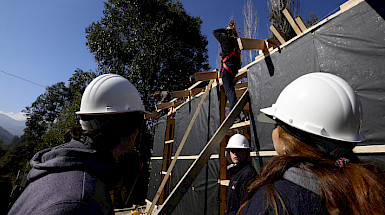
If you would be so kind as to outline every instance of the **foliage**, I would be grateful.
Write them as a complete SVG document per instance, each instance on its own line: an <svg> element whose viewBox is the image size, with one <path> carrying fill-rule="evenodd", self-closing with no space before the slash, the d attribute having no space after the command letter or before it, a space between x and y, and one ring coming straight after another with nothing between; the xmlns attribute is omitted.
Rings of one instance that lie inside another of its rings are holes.
<svg viewBox="0 0 385 215"><path fill-rule="evenodd" d="M78 122L74 112L79 109L81 95L87 85L96 75L94 72L87 72L77 69L69 81L69 85L67 87L64 82L60 82L51 86L46 88L46 92L39 96L34 103L23 111L27 116L25 133L20 139L16 137L12 141L9 148L4 155L0 157L0 166L2 175L15 176L18 170L23 169L28 162L32 157L34 153L41 149L58 145L64 142L64 135L65 131L73 127L77 126Z"/></svg>
<svg viewBox="0 0 385 215"><path fill-rule="evenodd" d="M272 25L274 25L281 34L286 40L286 41L290 39L295 36L296 36L296 34L290 25L286 18L282 12L286 7L291 13L294 17L298 16L299 12L299 8L300 8L298 0L270 0L266 3L268 4L269 14L269 19Z"/></svg>
<svg viewBox="0 0 385 215"><path fill-rule="evenodd" d="M311 11L308 15L308 17L306 21L307 28L308 27L310 27L315 24L319 22L319 17L315 14L312 12Z"/></svg>
<svg viewBox="0 0 385 215"><path fill-rule="evenodd" d="M3 157L6 152L8 149L8 147L6 143L4 143L6 142L0 139L0 157Z"/></svg>
<svg viewBox="0 0 385 215"><path fill-rule="evenodd" d="M86 29L87 45L95 57L101 70L119 74L130 80L137 88L141 94L146 109L150 111L154 110L154 102L152 96L155 91L162 90L172 91L186 88L190 84L189 75L209 69L207 62L207 38L201 34L200 27L202 22L199 17L191 17L185 11L181 3L168 0L134 0L130 1L120 0L110 0L105 4L104 17L98 22L94 22Z"/></svg>

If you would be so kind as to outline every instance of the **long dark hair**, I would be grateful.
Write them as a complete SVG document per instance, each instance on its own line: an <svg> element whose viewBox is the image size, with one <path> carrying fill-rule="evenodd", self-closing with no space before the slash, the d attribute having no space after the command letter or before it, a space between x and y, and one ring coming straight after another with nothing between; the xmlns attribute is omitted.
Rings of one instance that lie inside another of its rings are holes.
<svg viewBox="0 0 385 215"><path fill-rule="evenodd" d="M361 162L352 152L349 156L351 161L341 168L335 165L335 159L327 155L319 149L313 146L304 143L291 135L278 125L278 132L280 137L285 143L285 154L271 158L264 166L259 177L250 186L244 202L237 214L241 214L244 208L254 195L261 187L266 186L268 195L265 202L266 210L270 207L278 214L278 208L276 200L277 198L282 205L284 211L288 212L280 196L273 186L273 182L282 178L284 172L291 167L298 167L303 166L315 174L321 186L321 197L324 201L328 214L385 214L385 184L383 172L373 164Z"/></svg>

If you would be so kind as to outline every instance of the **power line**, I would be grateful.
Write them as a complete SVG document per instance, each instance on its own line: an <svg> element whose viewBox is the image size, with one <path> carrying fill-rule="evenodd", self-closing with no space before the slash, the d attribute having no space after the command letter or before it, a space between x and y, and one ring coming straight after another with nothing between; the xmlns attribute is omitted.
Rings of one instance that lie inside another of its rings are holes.
<svg viewBox="0 0 385 215"><path fill-rule="evenodd" d="M46 86L40 84L29 80L15 75L11 74L0 69L0 73L1 72L10 76L16 77L17 78L28 82L41 87L46 88Z"/></svg>

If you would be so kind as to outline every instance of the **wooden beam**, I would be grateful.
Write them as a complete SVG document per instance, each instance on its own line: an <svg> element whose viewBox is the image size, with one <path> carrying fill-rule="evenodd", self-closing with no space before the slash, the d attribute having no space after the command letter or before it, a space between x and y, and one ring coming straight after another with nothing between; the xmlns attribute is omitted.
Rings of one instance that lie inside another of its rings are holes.
<svg viewBox="0 0 385 215"><path fill-rule="evenodd" d="M247 89L248 88L240 88L242 89L237 89L235 92L237 98L240 98Z"/></svg>
<svg viewBox="0 0 385 215"><path fill-rule="evenodd" d="M289 23L292 27L297 35L300 35L302 32L299 28L295 21L294 20L290 12L290 10L289 12L286 8L282 11Z"/></svg>
<svg viewBox="0 0 385 215"><path fill-rule="evenodd" d="M200 102L193 116L185 133L177 150L174 156L176 158L172 160L172 161L168 168L167 173L162 180L162 182L153 200L150 208L148 214L151 214L168 180L170 176L172 170L181 152L189 134L202 107L205 99L209 92L212 84L212 81L210 81L209 85L206 91L202 97ZM166 198L169 199L169 198L170 197Z"/></svg>
<svg viewBox="0 0 385 215"><path fill-rule="evenodd" d="M226 180L227 178L228 173L227 166L227 160L225 155L226 147L229 137L225 136L227 137L223 139L220 144L219 156L220 168L219 179L222 180ZM220 215L224 215L226 210L227 196L227 187L225 186L221 186L219 187L220 203ZM220 119L221 125L226 118L225 113L225 108L227 104L225 92L223 85L219 88L221 89L220 98Z"/></svg>
<svg viewBox="0 0 385 215"><path fill-rule="evenodd" d="M203 72L195 73L197 81L204 81L216 79L218 78L218 71L216 70L208 72Z"/></svg>
<svg viewBox="0 0 385 215"><path fill-rule="evenodd" d="M243 70L241 68L234 79L234 82L236 82L241 79L243 78L247 78L247 70Z"/></svg>
<svg viewBox="0 0 385 215"><path fill-rule="evenodd" d="M353 150L354 153L363 154L381 153L385 153L385 145L368 145L364 146L356 146Z"/></svg>
<svg viewBox="0 0 385 215"><path fill-rule="evenodd" d="M234 87L236 88L234 89L247 88L248 86L248 82L244 82L240 83L236 83Z"/></svg>
<svg viewBox="0 0 385 215"><path fill-rule="evenodd" d="M174 138L175 122L175 120L171 116L167 116L165 135L165 142L163 150L162 173L168 170L171 160ZM159 202L161 205L164 201L169 195L171 190L170 183L170 179L166 181L165 188L164 188L160 195L159 200ZM163 180L165 175L161 175L161 180Z"/></svg>
<svg viewBox="0 0 385 215"><path fill-rule="evenodd" d="M161 110L169 108L173 106L173 102L169 102L165 103L162 103L158 104L154 107L156 107L156 110Z"/></svg>
<svg viewBox="0 0 385 215"><path fill-rule="evenodd" d="M177 91L172 92L173 98L181 98L190 96L194 96L203 91L205 89L203 88L192 88L194 89L189 89L185 90Z"/></svg>
<svg viewBox="0 0 385 215"><path fill-rule="evenodd" d="M257 39L243 38L238 37L237 40L240 50L264 50L265 48L265 40L261 39Z"/></svg>
<svg viewBox="0 0 385 215"><path fill-rule="evenodd" d="M194 88L203 82L204 81L197 81L197 82L193 84L193 85L188 88L188 90L194 89Z"/></svg>
<svg viewBox="0 0 385 215"><path fill-rule="evenodd" d="M229 128L232 129L237 129L250 126L250 120L242 122L235 124L234 124Z"/></svg>
<svg viewBox="0 0 385 215"><path fill-rule="evenodd" d="M210 157L217 149L221 142L225 136L228 130L233 123L236 117L237 117L244 106L249 100L249 94L247 90L242 97L238 102L212 137L201 152L198 157L193 163L175 187L169 196L161 207L158 214L160 215L167 214L172 214L173 211L185 194L200 172L207 163ZM151 207L147 214L151 214L152 210ZM154 205L154 201L151 206L152 208Z"/></svg>
<svg viewBox="0 0 385 215"><path fill-rule="evenodd" d="M272 32L277 38L281 44L287 43L286 42L285 40L280 33L275 27L276 26L271 25L270 28L270 29Z"/></svg>
<svg viewBox="0 0 385 215"><path fill-rule="evenodd" d="M341 12L345 11L362 2L364 0L350 0L346 2L341 5L340 6L340 10Z"/></svg>
<svg viewBox="0 0 385 215"><path fill-rule="evenodd" d="M152 113L145 113L145 119L153 118L159 116L160 113L158 112L154 112Z"/></svg>
<svg viewBox="0 0 385 215"><path fill-rule="evenodd" d="M173 98L179 98L188 97L190 93L190 90L182 90L178 91L173 91L172 94Z"/></svg>
<svg viewBox="0 0 385 215"><path fill-rule="evenodd" d="M300 16L299 16L295 18L295 21L301 30L302 32L306 30L307 30L307 26L306 25Z"/></svg>

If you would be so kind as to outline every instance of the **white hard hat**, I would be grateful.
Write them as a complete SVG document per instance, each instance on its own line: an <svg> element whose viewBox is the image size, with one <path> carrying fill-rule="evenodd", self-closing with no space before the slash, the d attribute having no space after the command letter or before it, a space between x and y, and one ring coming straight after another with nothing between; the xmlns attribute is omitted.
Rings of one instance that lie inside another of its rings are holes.
<svg viewBox="0 0 385 215"><path fill-rule="evenodd" d="M259 110L272 118L279 120L288 125L306 132L335 140L350 142L361 142L366 140L361 132L362 116L361 104L358 96L346 81L335 75L327 73L319 73L318 72L304 75L291 82L280 94L275 104L270 107Z"/></svg>
<svg viewBox="0 0 385 215"><path fill-rule="evenodd" d="M129 81L125 78L119 75L113 74L104 74L94 79L86 88L83 94L81 102L80 111L76 112L76 114L81 115L90 115L111 114L131 112L145 112L140 95L134 85Z"/></svg>
<svg viewBox="0 0 385 215"><path fill-rule="evenodd" d="M240 149L249 149L249 143L245 136L244 136L240 134L234 134L229 140L227 145L226 148L227 149L235 148Z"/></svg>

